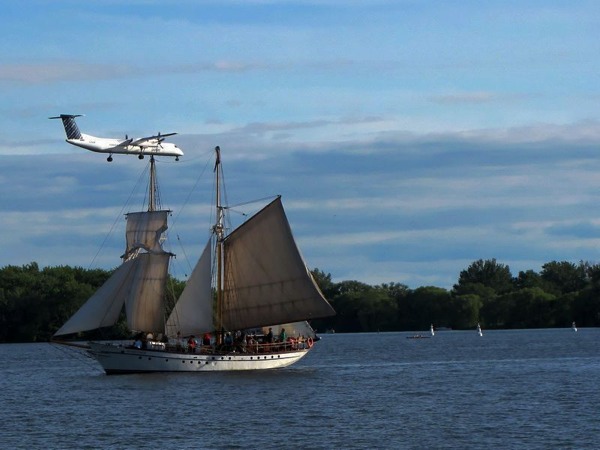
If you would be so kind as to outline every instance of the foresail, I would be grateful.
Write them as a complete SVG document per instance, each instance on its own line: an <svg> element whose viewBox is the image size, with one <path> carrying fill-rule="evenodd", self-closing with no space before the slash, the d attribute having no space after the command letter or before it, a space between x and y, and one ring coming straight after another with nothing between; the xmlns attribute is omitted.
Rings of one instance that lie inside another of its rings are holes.
<svg viewBox="0 0 600 450"><path fill-rule="evenodd" d="M167 321L166 330L168 335L173 336L180 332L183 336L192 335L200 335L205 332L213 331L213 299L211 285L211 240L209 240L184 289Z"/></svg>
<svg viewBox="0 0 600 450"><path fill-rule="evenodd" d="M144 252L131 261L136 266L132 274L131 286L126 298L126 312L128 325L131 330L142 331L163 332L165 328L164 306L165 289L168 276L168 268L171 254L165 253L153 254Z"/></svg>
<svg viewBox="0 0 600 450"><path fill-rule="evenodd" d="M167 216L170 211L166 210L152 211L127 213L126 240L126 255L137 249L144 249L149 252L162 252L160 241L163 232L167 230Z"/></svg>
<svg viewBox="0 0 600 450"><path fill-rule="evenodd" d="M224 244L225 259L224 264L224 286L223 323L226 329L235 330L273 324L287 323L331 316L336 313L325 299L314 281L296 245L279 196L225 239Z"/></svg>
<svg viewBox="0 0 600 450"><path fill-rule="evenodd" d="M135 260L131 260L121 265L113 274L59 330L55 334L55 336L64 335L110 326L116 323L128 293L130 284L136 269Z"/></svg>
<svg viewBox="0 0 600 450"><path fill-rule="evenodd" d="M124 262L107 281L58 331L55 335L63 335L110 326L116 323L124 305L129 328L133 331L164 332L165 322L165 294L169 262L172 254L165 252L162 247L161 239L167 227L168 210L157 210L154 195L156 191L154 157L150 159L150 181L149 185L150 197L148 211L127 213L126 240L126 251L122 257Z"/></svg>

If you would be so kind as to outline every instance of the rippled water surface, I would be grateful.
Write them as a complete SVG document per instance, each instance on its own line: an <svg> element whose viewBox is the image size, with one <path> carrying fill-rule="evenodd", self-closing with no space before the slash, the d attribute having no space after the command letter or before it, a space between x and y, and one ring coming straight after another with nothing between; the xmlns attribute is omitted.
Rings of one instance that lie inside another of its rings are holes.
<svg viewBox="0 0 600 450"><path fill-rule="evenodd" d="M161 374L106 376L94 361L73 350L46 344L0 345L0 407L0 448L150 448L155 449L219 448L269 449L424 448L597 448L600 431L600 329L581 329L576 333L569 329L543 330L487 331L481 338L473 331L445 331L426 339L408 339L409 333L353 334L324 335L312 352L297 364L284 370L236 373Z"/></svg>

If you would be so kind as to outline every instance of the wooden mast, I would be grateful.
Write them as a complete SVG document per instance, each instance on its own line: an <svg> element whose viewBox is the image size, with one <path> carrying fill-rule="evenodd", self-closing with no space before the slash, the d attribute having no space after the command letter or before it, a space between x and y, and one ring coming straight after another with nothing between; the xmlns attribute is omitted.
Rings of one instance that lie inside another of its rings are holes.
<svg viewBox="0 0 600 450"><path fill-rule="evenodd" d="M224 236L223 209L221 205L220 184L220 146L215 146L216 159L215 163L216 189L216 208L217 218L214 230L216 237L217 280L216 281L216 317L215 324L217 331L217 344L223 344L223 311L222 307L223 295L223 240Z"/></svg>
<svg viewBox="0 0 600 450"><path fill-rule="evenodd" d="M155 211L156 207L156 197L155 199L156 191L156 181L155 162L154 155L150 155L150 168L149 191L149 198L148 211Z"/></svg>

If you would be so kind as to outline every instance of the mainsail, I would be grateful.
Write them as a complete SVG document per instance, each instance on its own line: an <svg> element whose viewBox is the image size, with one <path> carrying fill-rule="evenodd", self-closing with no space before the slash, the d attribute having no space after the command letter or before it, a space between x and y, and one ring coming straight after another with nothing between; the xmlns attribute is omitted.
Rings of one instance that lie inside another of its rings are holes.
<svg viewBox="0 0 600 450"><path fill-rule="evenodd" d="M307 267L294 240L280 197L273 201L228 236L224 241L224 283L222 313L223 321L222 325L225 329L234 330L306 320L331 316L335 313L318 288Z"/></svg>

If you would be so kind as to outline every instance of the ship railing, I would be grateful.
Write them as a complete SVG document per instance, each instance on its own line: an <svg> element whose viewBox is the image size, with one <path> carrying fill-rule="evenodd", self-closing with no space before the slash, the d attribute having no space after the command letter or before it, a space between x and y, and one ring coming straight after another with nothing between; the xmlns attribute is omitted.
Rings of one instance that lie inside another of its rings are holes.
<svg viewBox="0 0 600 450"><path fill-rule="evenodd" d="M210 345L198 345L191 352L189 346L185 343L174 344L172 343L167 344L156 342L152 342L153 345L149 345L146 349L150 350L165 351L186 354L218 354L234 352L238 353L259 354L267 354L287 352L309 349L311 346L307 340L302 340L293 338L289 338L286 342L275 342L271 343L257 342L252 342L228 344L224 344L219 346L214 344Z"/></svg>

